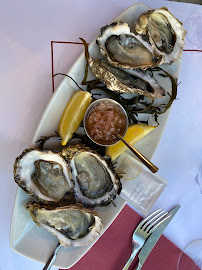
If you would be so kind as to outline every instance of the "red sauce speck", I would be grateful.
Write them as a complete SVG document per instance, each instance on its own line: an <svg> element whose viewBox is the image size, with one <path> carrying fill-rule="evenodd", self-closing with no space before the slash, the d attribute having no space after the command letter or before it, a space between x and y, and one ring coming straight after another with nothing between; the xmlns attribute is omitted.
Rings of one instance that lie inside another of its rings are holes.
<svg viewBox="0 0 202 270"><path fill-rule="evenodd" d="M94 141L97 143L104 145L109 145L119 141L115 134L118 133L122 135L124 135L126 128L127 122L127 118L125 114L121 108L117 105L109 101L102 101L90 112L87 118L86 125L86 130L89 135L92 139Z"/></svg>

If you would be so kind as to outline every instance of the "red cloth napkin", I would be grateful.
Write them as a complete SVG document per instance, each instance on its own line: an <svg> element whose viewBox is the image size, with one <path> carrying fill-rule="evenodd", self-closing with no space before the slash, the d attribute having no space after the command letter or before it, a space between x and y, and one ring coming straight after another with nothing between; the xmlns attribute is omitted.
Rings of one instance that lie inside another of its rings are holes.
<svg viewBox="0 0 202 270"><path fill-rule="evenodd" d="M82 259L69 269L74 270L121 270L127 261L131 253L132 247L131 239L134 230L139 223L143 219L139 215L128 206L126 205L118 216L112 224L102 236ZM142 268L142 270L177 270L177 265L178 259L182 251L177 247L165 237L162 235L150 254L148 258ZM200 270L191 259L187 256L183 256L183 267L179 270ZM138 259L137 255L135 259L129 269L131 270L135 270L137 265Z"/></svg>

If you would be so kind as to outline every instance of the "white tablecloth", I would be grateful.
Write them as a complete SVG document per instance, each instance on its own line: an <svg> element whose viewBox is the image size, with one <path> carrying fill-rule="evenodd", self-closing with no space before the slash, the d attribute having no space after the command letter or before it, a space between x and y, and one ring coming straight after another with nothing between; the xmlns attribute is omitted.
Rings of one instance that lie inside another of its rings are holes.
<svg viewBox="0 0 202 270"><path fill-rule="evenodd" d="M1 126L0 132L1 140L1 194L0 198L1 226L0 270L33 270L42 269L42 265L17 254L10 249L9 242L9 235L12 212L17 186L13 180L13 163L16 157L29 145L44 110L52 95L51 66L51 56L50 45L51 40L62 41L77 41L80 36L91 42L97 35L98 29L116 17L123 11L137 1L125 0L126 1L104 0L100 1L88 0L84 1L80 0L71 1L65 0L28 1L24 0L14 1L9 0L1 3L0 28L0 66L1 104L0 108ZM201 91L202 79L202 52L184 52L178 88L178 99L174 102L166 128L158 148L153 158L153 162L160 168L159 173L169 181L168 185L154 207L160 207L168 210L177 203L182 206L175 219L165 230L165 236L182 249L193 240L202 238L202 215L201 211L202 195L194 179L198 172L202 156L202 95ZM198 5L161 1L146 1L141 1L153 8L167 6L182 21L189 31L186 42L186 49L202 49L201 33L202 21L202 7ZM73 63L83 50L83 46L63 45L59 44L54 47L55 72L67 72ZM57 86L61 78L55 81Z"/></svg>

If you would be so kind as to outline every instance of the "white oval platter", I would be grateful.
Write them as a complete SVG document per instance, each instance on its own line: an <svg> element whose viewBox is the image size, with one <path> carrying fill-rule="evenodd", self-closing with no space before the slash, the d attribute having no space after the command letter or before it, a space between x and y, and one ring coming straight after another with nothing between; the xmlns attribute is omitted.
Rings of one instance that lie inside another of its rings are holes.
<svg viewBox="0 0 202 270"><path fill-rule="evenodd" d="M45 264L57 243L57 238L45 230L38 227L31 219L29 214L24 208L25 203L31 199L22 189L18 188L15 201L11 227L10 242L11 247L14 251L31 259ZM74 92L78 89L74 83L66 77L61 83L50 101L44 113L33 138L32 145L42 136L51 135L58 129L59 121L68 101ZM160 140L168 117L169 112L168 111L158 119L160 126L140 140L135 146L138 150L148 158L151 159ZM76 247L62 248L53 266L60 268L69 268L82 258L88 250L92 247L94 243L89 244L89 245L81 247ZM107 229L123 208L126 202L119 196L115 201L116 206L115 208L112 204L103 208L96 209L104 224L104 231ZM114 21L122 20L124 22L128 23L131 28L133 27L133 22L143 13L150 9L150 8L141 3L137 3L126 10L118 17ZM67 74L71 76L78 82L81 82L83 78L85 66L85 58L83 53L74 64ZM181 62L181 58L178 61L170 66L162 67L174 77L178 79ZM90 54L92 57L99 58L101 57L100 53L94 40L89 47Z"/></svg>

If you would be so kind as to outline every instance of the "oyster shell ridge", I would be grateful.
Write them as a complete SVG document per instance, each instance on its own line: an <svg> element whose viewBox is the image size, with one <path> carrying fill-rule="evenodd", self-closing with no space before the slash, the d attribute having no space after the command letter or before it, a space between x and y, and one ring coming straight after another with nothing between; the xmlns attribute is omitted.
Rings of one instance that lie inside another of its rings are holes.
<svg viewBox="0 0 202 270"><path fill-rule="evenodd" d="M44 150L31 148L29 149L25 149L20 156L17 157L14 164L13 168L14 178L15 182L28 194L32 196L36 201L43 203L52 203L50 204L58 203L59 201L49 197L41 192L42 191L39 191L39 195L41 194L42 197L39 196L33 191L29 188L27 187L25 179L22 178L20 174L21 172L22 166L20 163L21 159L26 155L32 151L36 151L44 153L51 153L55 155L57 155L65 162L67 167L67 171L69 178L70 189L73 189L73 183L71 180L71 172L69 166L66 162L63 156L59 153L55 153L50 150ZM71 190L69 191L68 191L62 199L63 201L68 200L72 200L72 194Z"/></svg>

